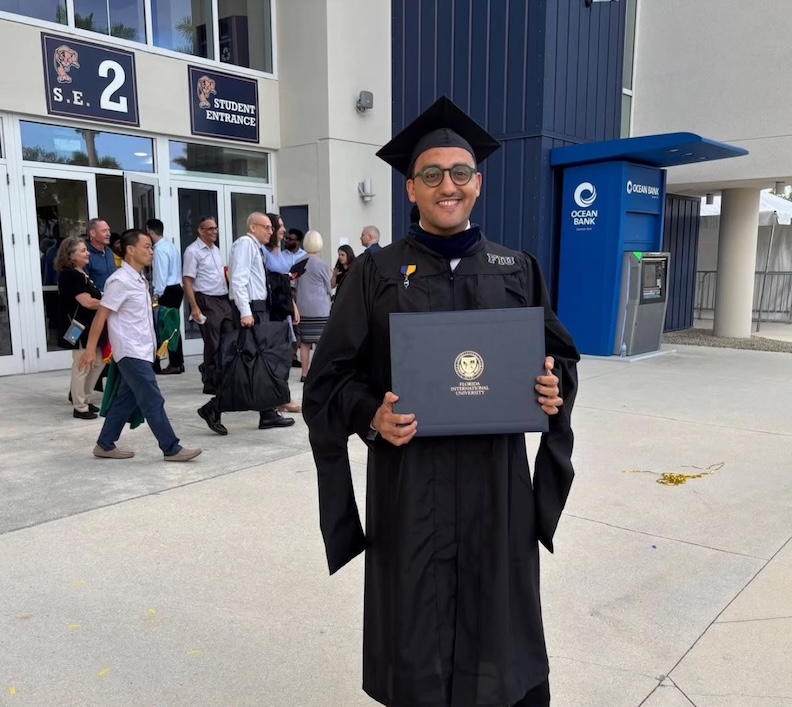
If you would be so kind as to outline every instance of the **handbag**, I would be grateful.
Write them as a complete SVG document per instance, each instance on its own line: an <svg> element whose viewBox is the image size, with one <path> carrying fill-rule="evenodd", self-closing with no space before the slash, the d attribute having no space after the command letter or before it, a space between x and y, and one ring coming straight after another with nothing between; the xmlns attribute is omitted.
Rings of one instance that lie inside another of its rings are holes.
<svg viewBox="0 0 792 707"><path fill-rule="evenodd" d="M85 326L75 319L80 308L79 302L74 314L70 319L69 324L62 338L73 347L77 347L78 344L82 335L85 330Z"/></svg>
<svg viewBox="0 0 792 707"><path fill-rule="evenodd" d="M269 410L289 402L291 398L288 383L292 352L289 328L286 322L261 321L252 327L229 332L224 336L218 351L218 359L216 368L218 372L217 403L220 412L254 410L258 411Z"/></svg>

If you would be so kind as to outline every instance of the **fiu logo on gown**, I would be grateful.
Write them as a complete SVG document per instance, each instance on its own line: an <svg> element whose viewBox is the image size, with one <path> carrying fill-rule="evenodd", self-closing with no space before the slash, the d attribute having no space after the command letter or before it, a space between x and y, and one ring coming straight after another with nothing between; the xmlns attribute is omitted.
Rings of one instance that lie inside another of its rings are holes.
<svg viewBox="0 0 792 707"><path fill-rule="evenodd" d="M199 107L206 109L211 107L210 96L217 94L215 80L205 75L198 79L197 86L197 93L199 100Z"/></svg>
<svg viewBox="0 0 792 707"><path fill-rule="evenodd" d="M53 61L57 76L57 83L72 83L72 78L69 74L72 68L76 69L80 68L78 52L67 45L61 45L55 49Z"/></svg>
<svg viewBox="0 0 792 707"><path fill-rule="evenodd" d="M455 371L459 378L466 381L472 381L478 379L484 371L484 362L482 357L475 351L466 351L461 353L456 357L454 366Z"/></svg>
<svg viewBox="0 0 792 707"><path fill-rule="evenodd" d="M489 264L506 265L515 265L515 256L504 256L488 253L487 254Z"/></svg>

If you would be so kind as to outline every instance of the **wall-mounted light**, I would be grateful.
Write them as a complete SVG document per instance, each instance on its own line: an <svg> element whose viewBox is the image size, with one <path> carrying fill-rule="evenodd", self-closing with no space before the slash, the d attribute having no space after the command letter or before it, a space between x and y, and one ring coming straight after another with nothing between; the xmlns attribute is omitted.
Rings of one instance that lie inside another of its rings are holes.
<svg viewBox="0 0 792 707"><path fill-rule="evenodd" d="M706 204L709 205L713 205L714 203L714 194L712 193L707 193L706 196Z"/></svg>
<svg viewBox="0 0 792 707"><path fill-rule="evenodd" d="M374 101L374 95L371 91L362 90L359 94L356 104L356 110L360 113L365 114L369 110L373 109Z"/></svg>
<svg viewBox="0 0 792 707"><path fill-rule="evenodd" d="M593 3L598 2L614 2L618 0L584 0L584 4L587 8L592 6Z"/></svg>
<svg viewBox="0 0 792 707"><path fill-rule="evenodd" d="M373 188L372 179L366 179L358 183L358 195L362 198L364 202L370 202L375 195Z"/></svg>
<svg viewBox="0 0 792 707"><path fill-rule="evenodd" d="M775 183L774 194L779 195L784 195L786 188L786 183L781 181Z"/></svg>

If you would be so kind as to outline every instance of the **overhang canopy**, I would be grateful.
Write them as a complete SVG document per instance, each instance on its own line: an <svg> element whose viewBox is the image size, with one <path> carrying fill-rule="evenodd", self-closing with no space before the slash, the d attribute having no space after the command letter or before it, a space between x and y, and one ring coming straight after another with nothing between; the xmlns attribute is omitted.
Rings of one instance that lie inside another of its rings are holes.
<svg viewBox="0 0 792 707"><path fill-rule="evenodd" d="M748 151L743 148L708 139L692 133L681 132L581 144L552 149L550 155L552 167L562 167L610 161L624 161L659 168L698 163L747 155Z"/></svg>

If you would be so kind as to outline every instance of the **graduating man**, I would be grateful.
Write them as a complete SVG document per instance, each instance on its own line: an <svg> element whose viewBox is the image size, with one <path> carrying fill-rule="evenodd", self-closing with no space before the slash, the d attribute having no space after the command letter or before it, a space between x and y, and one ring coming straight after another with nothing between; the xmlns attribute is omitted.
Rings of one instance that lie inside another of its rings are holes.
<svg viewBox="0 0 792 707"><path fill-rule="evenodd" d="M577 386L577 348L551 308L542 273L534 257L491 243L469 219L483 183L476 166L498 148L500 144L444 96L377 153L405 177L408 196L420 209L420 223L412 225L405 238L377 252L365 254L349 272L318 348L305 386L303 407L318 472L321 526L331 574L366 549L363 654L363 690L387 707L545 707L550 704L548 669L539 595L539 541L552 552L552 539L573 479L571 413ZM448 437L414 437L421 422L412 415L392 412L400 391L390 389L389 313L525 307L544 306L548 371L536 380L537 398L525 400L525 405L539 405L549 417L549 432L542 436L532 483L523 434ZM365 537L356 508L347 450L348 435L356 433L369 444Z"/></svg>

